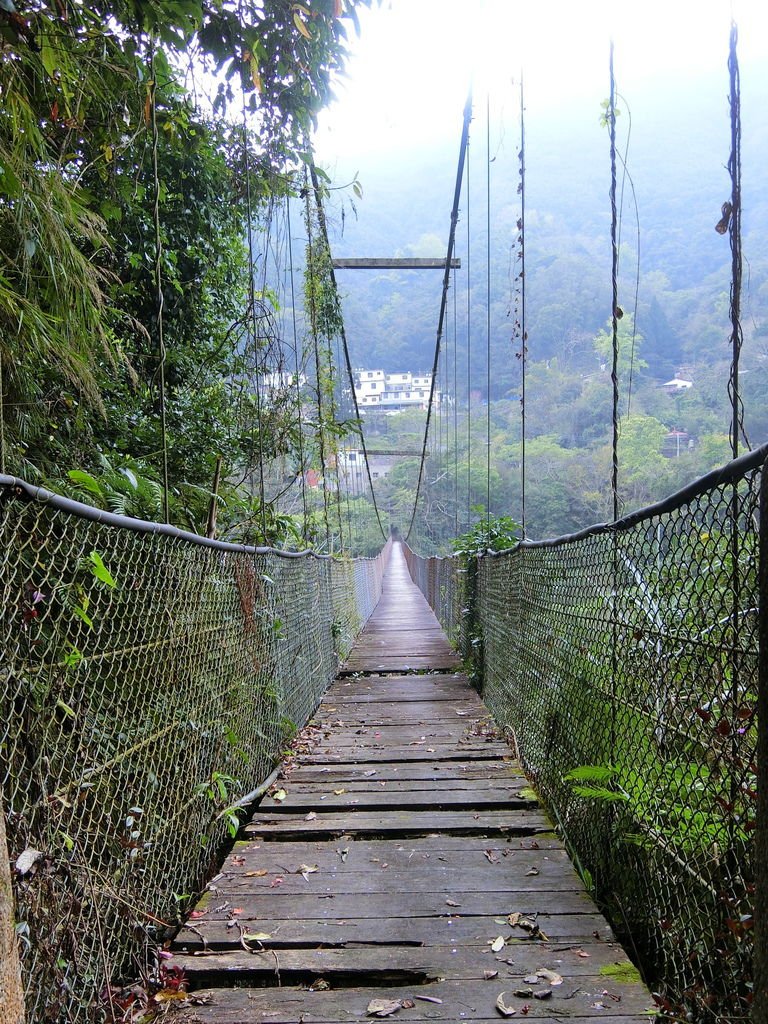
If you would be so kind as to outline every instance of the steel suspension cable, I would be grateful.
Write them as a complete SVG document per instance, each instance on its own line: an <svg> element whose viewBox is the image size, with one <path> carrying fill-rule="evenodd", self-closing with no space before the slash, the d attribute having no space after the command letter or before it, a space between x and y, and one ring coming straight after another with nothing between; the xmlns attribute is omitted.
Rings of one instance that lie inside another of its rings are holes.
<svg viewBox="0 0 768 1024"><path fill-rule="evenodd" d="M471 290L471 247L470 224L470 167L468 162L466 173L466 240L467 262L466 317L466 429L467 453L466 486L466 520L465 529L469 531L471 522L471 456L472 450L471 427Z"/></svg>
<svg viewBox="0 0 768 1024"><path fill-rule="evenodd" d="M164 299L162 275L162 262L163 250L160 219L160 184L158 166L158 150L159 138L156 103L157 95L157 86L155 62L155 41L153 37L150 43L150 66L149 101L151 120L152 146L152 167L154 194L153 203L153 220L155 251L154 269L155 283L157 341L162 463L163 497L163 511L165 522L170 522L169 503L169 479L166 404L166 380L165 376L166 352L164 337Z"/></svg>
<svg viewBox="0 0 768 1024"><path fill-rule="evenodd" d="M490 141L490 101L488 93L486 99L486 365L486 532L486 542L490 547L491 517L490 483L491 477L491 398L490 394L491 384L491 184L490 168L491 164Z"/></svg>
<svg viewBox="0 0 768 1024"><path fill-rule="evenodd" d="M290 195L286 199L286 216L287 220L290 291L292 318L292 335L295 375L294 379L298 430L299 460L301 476L301 488L303 519L302 537L306 545L308 530L308 514L306 490L306 473L303 432L301 394L301 363L299 357L293 254L292 249L292 234L290 208Z"/></svg>
<svg viewBox="0 0 768 1024"><path fill-rule="evenodd" d="M731 201L723 206L723 219L717 227L728 231L731 253L730 313L732 358L729 377L728 390L732 412L730 431L731 452L733 460L739 456L739 438L743 437L747 450L751 448L743 423L743 405L740 392L740 357L743 340L741 321L741 300L743 269L741 219L742 215L741 192L741 131L740 76L737 52L738 32L736 24L731 24L728 66L730 87L729 91L731 146L728 169L731 180Z"/></svg>
<svg viewBox="0 0 768 1024"><path fill-rule="evenodd" d="M613 520L617 522L619 515L618 476L619 400L618 362L619 349L618 342L618 321L622 314L618 302L618 267L619 257L617 237L618 224L617 207L616 108L616 90L614 68L614 46L611 40L609 62L610 90L608 114L608 123L610 139L610 163L611 173L610 196L611 218L611 260L612 309L611 313L612 335L612 366L611 371L612 393L612 472L611 479Z"/></svg>
<svg viewBox="0 0 768 1024"><path fill-rule="evenodd" d="M308 172L305 172L305 185L304 189L307 236L308 291L311 332L312 336L316 382L315 390L318 420L317 427L317 440L322 482L323 512L327 551L331 551L331 538L328 514L328 501L325 468L325 449L323 419L322 379L317 329L317 314L313 280L315 262L313 244L312 217L308 179Z"/></svg>
<svg viewBox="0 0 768 1024"><path fill-rule="evenodd" d="M414 525L423 478L430 424L433 409L442 338L447 304L447 300L459 207L469 135L469 127L472 115L472 94L470 89L464 108L463 122L452 210L437 329L429 401L423 440L418 479L411 517L405 539L407 543Z"/></svg>
<svg viewBox="0 0 768 1024"><path fill-rule="evenodd" d="M346 367L356 419L359 425L361 446L374 510L382 537L386 541L388 537L388 533L384 528L374 489L364 435L361 417L354 384L354 378L344 324L342 319L340 325L340 332ZM324 241L330 253L330 246L326 220L321 200L318 208L322 213L319 222L320 228ZM331 265L330 274L330 279L337 303L339 303L339 295L335 273ZM310 167L314 189L319 196L319 183L313 162Z"/></svg>
<svg viewBox="0 0 768 1024"><path fill-rule="evenodd" d="M619 402L618 379L618 323L620 312L618 301L618 251L617 232L618 224L616 194L617 188L616 147L616 93L614 67L614 45L611 39L609 58L610 89L608 119L610 138L610 157L611 181L610 188L611 228L612 334L612 470L611 481L613 505L613 522L618 521L618 468ZM611 538L611 592L612 596L611 617L611 699L615 708L618 670L618 618L616 606L619 555L618 550L618 533L614 531ZM616 717L612 715L610 721L610 754L613 759L616 742Z"/></svg>
<svg viewBox="0 0 768 1024"><path fill-rule="evenodd" d="M520 352L521 362L521 527L522 537L526 538L526 385L528 342L526 319L525 235L526 193L524 90L523 80L521 76L520 91L520 144L519 161L521 212L519 227L520 263L520 324L521 348Z"/></svg>
<svg viewBox="0 0 768 1024"><path fill-rule="evenodd" d="M743 408L740 391L739 368L743 336L741 322L742 262L741 207L741 131L740 76L737 51L738 33L736 23L731 22L728 63L731 146L728 168L731 179L731 189L729 239L731 254L730 314L732 359L729 377L728 390L732 408L730 431L732 456L735 460L739 454L739 438L741 433L749 450L750 446L743 424ZM729 697L733 715L730 725L730 751L731 763L737 763L739 751L737 738L740 722L737 717L742 687L742 652L739 637L742 619L741 598L741 532L739 525L741 507L738 484L734 483L731 490L730 507L731 619L729 654L731 674ZM736 806L741 787L735 773L731 774L729 799L732 806ZM735 819L729 816L729 849L733 849Z"/></svg>
<svg viewBox="0 0 768 1024"><path fill-rule="evenodd" d="M453 273L453 335L452 339L453 345L453 387L452 404L453 426L454 476L453 486L454 496L454 537L458 537L459 532L458 525L458 511L459 507L458 486L458 415L457 386L458 380L457 337L458 331L457 327L458 309L456 286L457 275L454 268Z"/></svg>
<svg viewBox="0 0 768 1024"><path fill-rule="evenodd" d="M243 160L245 179L246 213L247 221L246 227L248 258L248 296L250 327L254 347L256 386L256 415L258 436L257 447L258 454L260 518L262 542L267 543L263 446L261 411L261 394L259 378L257 327L256 321L255 266L254 261L252 211L250 153L247 117L247 106L245 84L241 81L243 136Z"/></svg>

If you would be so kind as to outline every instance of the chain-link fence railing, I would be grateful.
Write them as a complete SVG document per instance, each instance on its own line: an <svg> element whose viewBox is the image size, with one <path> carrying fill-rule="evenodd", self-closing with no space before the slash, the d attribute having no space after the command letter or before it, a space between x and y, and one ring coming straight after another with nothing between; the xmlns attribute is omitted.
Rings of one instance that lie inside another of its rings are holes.
<svg viewBox="0 0 768 1024"><path fill-rule="evenodd" d="M760 482L768 446L703 479L664 502L623 519L558 541L522 544L510 552L482 557L476 563L476 581L440 560L409 557L413 575L450 633L472 638L482 672L483 695L498 723L508 729L522 760L574 852L588 882L655 985L663 1008L694 1020L747 1019L752 995L752 935L755 882L753 835L756 824L756 762L760 595L758 586Z"/></svg>
<svg viewBox="0 0 768 1024"><path fill-rule="evenodd" d="M3 661L0 670L0 764L29 1022L94 1021L110 1018L111 980L134 975L148 948L177 918L220 854L223 839L238 825L234 805L266 778L296 729L307 721L379 597L386 548L378 558L349 561L241 547L207 541L169 528L113 516L51 495L4 476L0 480L0 529Z"/></svg>

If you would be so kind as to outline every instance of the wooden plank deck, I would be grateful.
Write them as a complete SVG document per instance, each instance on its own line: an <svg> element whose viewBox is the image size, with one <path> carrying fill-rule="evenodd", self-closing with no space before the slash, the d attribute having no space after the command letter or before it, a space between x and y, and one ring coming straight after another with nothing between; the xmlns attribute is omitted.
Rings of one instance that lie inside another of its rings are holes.
<svg viewBox="0 0 768 1024"><path fill-rule="evenodd" d="M401 1021L499 1021L498 997L520 1017L556 1022L571 1018L598 1018L606 1024L645 1020L653 1002L646 988L623 969L628 959L590 899L507 745L497 736L482 702L455 668L457 662L427 605L410 581L399 546L395 545L382 599L344 670L395 674L341 675L329 690L277 784L263 800L173 947L173 961L189 978L193 1005L180 1006L173 1018L177 1024L326 1024L375 1019L376 1000ZM424 666L431 674L402 674Z"/></svg>

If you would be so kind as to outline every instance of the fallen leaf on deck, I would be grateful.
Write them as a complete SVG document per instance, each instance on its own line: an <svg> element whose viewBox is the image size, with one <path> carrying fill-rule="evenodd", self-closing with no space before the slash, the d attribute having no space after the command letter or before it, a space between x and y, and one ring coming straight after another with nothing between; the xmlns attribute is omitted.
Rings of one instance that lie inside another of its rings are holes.
<svg viewBox="0 0 768 1024"><path fill-rule="evenodd" d="M495 1007L500 1014L505 1017L509 1017L516 1014L517 1010L513 1007L508 1005L504 1000L505 992L499 994L496 1000Z"/></svg>
<svg viewBox="0 0 768 1024"><path fill-rule="evenodd" d="M397 1000L373 999L369 1003L365 1012L369 1015L380 1017L388 1016L397 1012L402 1008L401 1001Z"/></svg>
<svg viewBox="0 0 768 1024"><path fill-rule="evenodd" d="M186 1001L188 998L188 993L184 991L169 989L162 989L153 996L154 1001L158 1003L178 1001Z"/></svg>
<svg viewBox="0 0 768 1024"><path fill-rule="evenodd" d="M330 989L330 984L325 978L319 978L312 982L309 991L326 991Z"/></svg>
<svg viewBox="0 0 768 1024"><path fill-rule="evenodd" d="M492 980L498 976L498 970L492 970L486 969L483 973L484 980Z"/></svg>
<svg viewBox="0 0 768 1024"><path fill-rule="evenodd" d="M243 913L243 908L239 907L235 907L237 908L233 908L232 913L234 915L238 915Z"/></svg>
<svg viewBox="0 0 768 1024"><path fill-rule="evenodd" d="M245 873L245 877L262 877L268 874L268 869L258 869L256 870L252 870Z"/></svg>
<svg viewBox="0 0 768 1024"><path fill-rule="evenodd" d="M551 986L560 986L563 982L563 978L559 973L546 969L537 969L536 974L538 978L548 981Z"/></svg>
<svg viewBox="0 0 768 1024"><path fill-rule="evenodd" d="M425 1001L437 1004L442 1004L443 1000L437 997L420 995L416 994L413 998L423 1001Z"/></svg>
<svg viewBox="0 0 768 1024"><path fill-rule="evenodd" d="M408 1009L415 1007L415 1003L412 999L408 998L401 999L401 1007Z"/></svg>
<svg viewBox="0 0 768 1024"><path fill-rule="evenodd" d="M540 873L538 868L534 866L533 866L526 872L526 876L534 876L539 874Z"/></svg>
<svg viewBox="0 0 768 1024"><path fill-rule="evenodd" d="M505 941L504 936L499 935L496 939L491 942L491 950L495 953L499 952L503 949L505 945Z"/></svg>
<svg viewBox="0 0 768 1024"><path fill-rule="evenodd" d="M492 864L498 863L499 859L495 852L491 849L487 849L483 852L488 861Z"/></svg>
<svg viewBox="0 0 768 1024"><path fill-rule="evenodd" d="M281 876L276 876L270 884L270 887L275 887L281 885L285 879Z"/></svg>
<svg viewBox="0 0 768 1024"><path fill-rule="evenodd" d="M333 791L334 795L341 795L347 792L345 788L338 788L340 789L336 789Z"/></svg>
<svg viewBox="0 0 768 1024"><path fill-rule="evenodd" d="M552 996L552 991L550 987L546 989L541 989L533 991L533 998L540 1000L546 1000Z"/></svg>
<svg viewBox="0 0 768 1024"><path fill-rule="evenodd" d="M243 941L262 942L271 940L272 935L267 933L259 932L257 933L245 933L242 935Z"/></svg>
<svg viewBox="0 0 768 1024"><path fill-rule="evenodd" d="M318 871L318 865L311 866L304 864L302 864L296 873L301 873L302 877L307 881L309 880L309 875Z"/></svg>
<svg viewBox="0 0 768 1024"><path fill-rule="evenodd" d="M307 821L311 821L315 820L317 816L316 812L312 811L311 811L305 816L304 820Z"/></svg>
<svg viewBox="0 0 768 1024"><path fill-rule="evenodd" d="M447 906L456 908L461 906L461 904L451 899L446 899L446 902L445 900Z"/></svg>
<svg viewBox="0 0 768 1024"><path fill-rule="evenodd" d="M377 770L368 770L363 773L364 777L371 777L377 774Z"/></svg>
<svg viewBox="0 0 768 1024"><path fill-rule="evenodd" d="M577 955L582 958L588 958L592 955L582 950L584 949L580 949L576 950Z"/></svg>
<svg viewBox="0 0 768 1024"><path fill-rule="evenodd" d="M206 911L202 910L193 910L189 916L192 919L198 919L206 915Z"/></svg>
<svg viewBox="0 0 768 1024"><path fill-rule="evenodd" d="M232 855L232 863L235 865L240 866L245 863L245 857L241 855Z"/></svg>
<svg viewBox="0 0 768 1024"><path fill-rule="evenodd" d="M285 800L287 796L286 790L281 788L271 794L272 799L278 802L281 802Z"/></svg>
<svg viewBox="0 0 768 1024"><path fill-rule="evenodd" d="M336 850L336 852L339 856L342 862L344 863L348 857L349 851L349 847L345 847Z"/></svg>
<svg viewBox="0 0 768 1024"><path fill-rule="evenodd" d="M527 985L536 984L539 982L539 978L538 974L531 974L526 976L522 979Z"/></svg>
<svg viewBox="0 0 768 1024"><path fill-rule="evenodd" d="M507 921L510 926L513 927L517 925L522 920L523 916L520 912L516 912L508 915Z"/></svg>

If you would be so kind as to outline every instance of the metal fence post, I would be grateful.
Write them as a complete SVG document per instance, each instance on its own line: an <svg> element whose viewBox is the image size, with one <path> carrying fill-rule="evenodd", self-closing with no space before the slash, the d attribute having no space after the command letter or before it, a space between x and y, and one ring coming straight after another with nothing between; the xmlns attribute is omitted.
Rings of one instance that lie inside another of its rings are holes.
<svg viewBox="0 0 768 1024"><path fill-rule="evenodd" d="M8 849L6 840L4 807L2 786L0 783L0 1024L24 1024L25 1016L24 999L14 922L15 918Z"/></svg>
<svg viewBox="0 0 768 1024"><path fill-rule="evenodd" d="M758 668L757 815L754 855L755 896L754 995L752 1018L754 1024L768 1024L768 462L763 467L761 477L759 543L759 663Z"/></svg>

